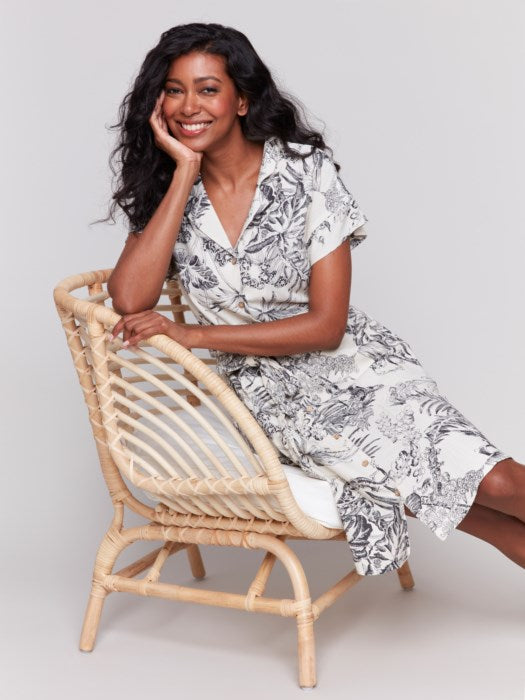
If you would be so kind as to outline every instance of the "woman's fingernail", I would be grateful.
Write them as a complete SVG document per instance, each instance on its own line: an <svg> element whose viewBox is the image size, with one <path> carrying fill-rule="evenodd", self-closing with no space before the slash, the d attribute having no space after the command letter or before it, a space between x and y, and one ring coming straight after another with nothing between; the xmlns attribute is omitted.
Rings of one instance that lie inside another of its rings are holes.
<svg viewBox="0 0 525 700"><path fill-rule="evenodd" d="M127 347L129 345L129 341L127 340L123 342L123 347Z"/></svg>

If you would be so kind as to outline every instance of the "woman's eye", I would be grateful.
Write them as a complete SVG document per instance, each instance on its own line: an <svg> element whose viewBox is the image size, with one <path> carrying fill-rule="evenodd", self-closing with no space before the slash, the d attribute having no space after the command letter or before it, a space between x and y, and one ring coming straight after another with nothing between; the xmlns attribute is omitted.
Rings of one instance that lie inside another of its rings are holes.
<svg viewBox="0 0 525 700"><path fill-rule="evenodd" d="M165 88L166 95L167 94L174 94L181 91L180 90L179 88ZM207 87L202 90L202 92L211 91L206 94L217 93L218 91L216 88L212 87Z"/></svg>

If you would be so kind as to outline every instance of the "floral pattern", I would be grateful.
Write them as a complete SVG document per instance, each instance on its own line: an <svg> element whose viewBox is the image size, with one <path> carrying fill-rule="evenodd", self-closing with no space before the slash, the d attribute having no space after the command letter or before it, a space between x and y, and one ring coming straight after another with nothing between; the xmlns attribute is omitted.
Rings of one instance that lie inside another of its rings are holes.
<svg viewBox="0 0 525 700"><path fill-rule="evenodd" d="M249 409L278 450L284 464L296 465L310 476L329 481L358 574L375 575L399 568L409 556L410 546L404 504L443 541L467 514L483 476L499 461L507 457L441 394L435 381L429 377L408 343L351 303L344 338L337 349L282 356L262 356L210 351L217 361L217 369ZM285 144L275 136L264 141L263 157L253 202L237 243L232 246L208 197L199 174L188 201L167 277L178 279L186 302L200 324L238 324L272 321L308 311L308 285L311 266L349 238L352 250L368 236L364 228L367 218L343 182L327 150L296 143Z"/></svg>

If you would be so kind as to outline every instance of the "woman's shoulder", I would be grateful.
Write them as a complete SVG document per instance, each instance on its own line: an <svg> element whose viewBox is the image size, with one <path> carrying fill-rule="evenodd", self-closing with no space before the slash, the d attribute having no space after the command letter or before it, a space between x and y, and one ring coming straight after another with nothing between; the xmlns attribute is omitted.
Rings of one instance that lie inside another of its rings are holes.
<svg viewBox="0 0 525 700"><path fill-rule="evenodd" d="M272 137L270 140L274 143L276 148L281 150L284 155L288 155L289 158L293 160L310 160L315 161L317 160L332 159L328 149L310 144L284 140L279 137ZM291 153L287 154L286 150Z"/></svg>
<svg viewBox="0 0 525 700"><path fill-rule="evenodd" d="M281 161L280 171L285 170L289 173L293 171L302 182L306 189L322 189L324 184L332 182L338 175L335 165L333 156L328 148L302 143L290 141L285 141L275 136L273 141L276 151L274 155L275 159Z"/></svg>

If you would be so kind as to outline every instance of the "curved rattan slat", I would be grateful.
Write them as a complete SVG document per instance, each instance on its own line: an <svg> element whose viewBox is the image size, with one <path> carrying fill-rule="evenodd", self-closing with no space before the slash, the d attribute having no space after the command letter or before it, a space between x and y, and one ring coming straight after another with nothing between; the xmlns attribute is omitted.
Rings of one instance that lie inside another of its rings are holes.
<svg viewBox="0 0 525 700"><path fill-rule="evenodd" d="M215 430L188 401L166 384L158 380L157 376L145 370L137 365L134 371L146 381L159 388L168 397L174 400L177 405L185 410L192 416L214 437L215 441L222 449L242 475L246 475L245 468L233 453L230 448ZM253 467L257 469L258 465L246 444L230 421L219 411L204 393L184 376L170 370L171 378L181 383L214 413L231 435L236 440ZM120 362L122 367L130 368L126 360L109 351L108 355L115 362ZM151 355L151 363L161 367L161 361Z"/></svg>
<svg viewBox="0 0 525 700"><path fill-rule="evenodd" d="M169 408L158 409L158 413L154 413L151 409L147 411L125 397L121 397L115 400L126 406L133 406L136 410L136 417L140 416L151 422L177 444L179 448L185 452L187 456L193 460L194 468L198 468L201 472L200 476L204 478L213 476L207 466L191 446L164 422L157 417L160 413L171 417ZM229 476L228 471L223 469L221 463L209 449L192 430L196 440L201 443L202 449L206 449L209 458L215 462L223 477ZM182 420L181 425L190 430ZM135 419L135 414L131 416Z"/></svg>
<svg viewBox="0 0 525 700"><path fill-rule="evenodd" d="M106 482L113 504L121 502L126 504L130 509L146 518L154 518L155 511L133 496L121 475L110 454L100 412L96 391L93 381L91 368L88 364L80 336L80 330L72 312L64 308L57 303L57 310L64 330L71 355L88 410L89 417L103 476Z"/></svg>

